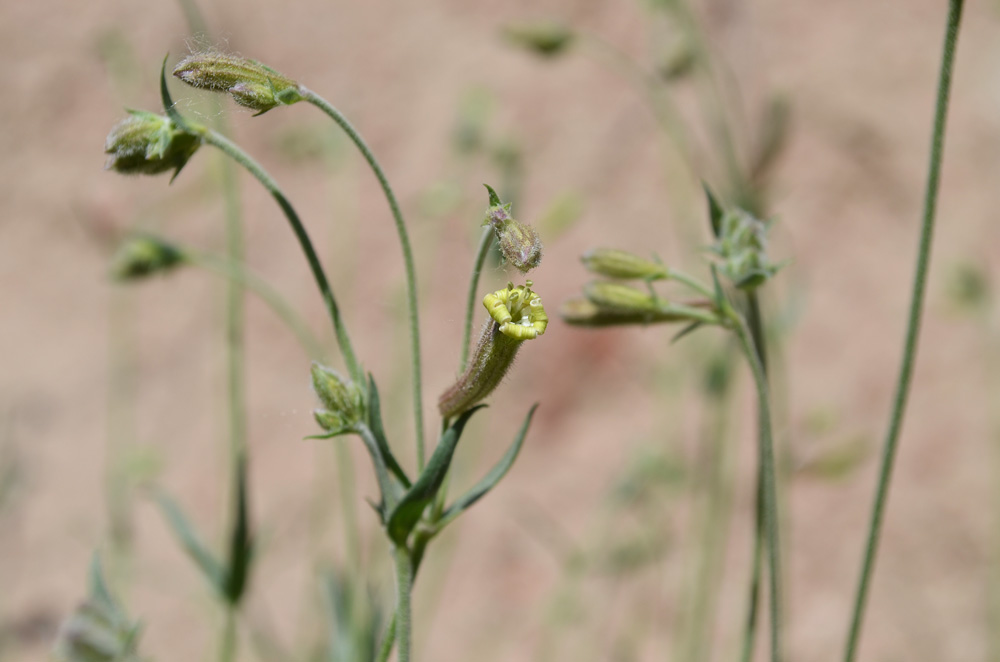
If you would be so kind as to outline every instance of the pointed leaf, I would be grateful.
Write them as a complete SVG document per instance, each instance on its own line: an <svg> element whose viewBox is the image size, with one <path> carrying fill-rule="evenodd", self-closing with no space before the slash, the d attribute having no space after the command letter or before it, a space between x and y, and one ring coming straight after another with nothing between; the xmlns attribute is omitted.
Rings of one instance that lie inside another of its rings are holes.
<svg viewBox="0 0 1000 662"><path fill-rule="evenodd" d="M380 503L373 506L385 522L384 514L391 509L397 498L397 489L391 480L383 455L372 431L367 425L360 425L358 431L361 438L371 458L376 476L381 498Z"/></svg>
<svg viewBox="0 0 1000 662"><path fill-rule="evenodd" d="M171 499L165 492L158 490L154 496L167 522L180 544L199 568L212 586L222 595L226 595L226 571L198 537L178 504Z"/></svg>
<svg viewBox="0 0 1000 662"><path fill-rule="evenodd" d="M89 569L89 587L88 594L90 598L99 602L108 607L115 607L115 602L106 583L103 573L99 552L95 552L92 558Z"/></svg>
<svg viewBox="0 0 1000 662"><path fill-rule="evenodd" d="M247 457L242 453L237 461L234 501L235 514L232 525L225 595L231 605L238 605L244 592L247 583L253 552L252 534L249 518L249 510L247 492Z"/></svg>
<svg viewBox="0 0 1000 662"><path fill-rule="evenodd" d="M486 184L483 184L488 191L489 195L489 207L500 206L502 205L500 198L492 187Z"/></svg>
<svg viewBox="0 0 1000 662"><path fill-rule="evenodd" d="M368 405L369 426L378 445L387 468L408 489L411 485L411 481L392 454L384 430L381 413L380 398L377 387L371 374L369 374Z"/></svg>
<svg viewBox="0 0 1000 662"><path fill-rule="evenodd" d="M681 329L678 333L673 336L670 342L675 343L704 324L703 322L699 321L695 321Z"/></svg>
<svg viewBox="0 0 1000 662"><path fill-rule="evenodd" d="M164 56L161 68L160 86L161 100L167 116L179 126L187 130L188 127L183 118L176 109L168 89L166 71L167 61L169 57L169 53Z"/></svg>
<svg viewBox="0 0 1000 662"><path fill-rule="evenodd" d="M391 512L387 524L387 530L392 541L398 545L405 545L407 538L426 507L433 499L445 478L458 442L466 424L472 415L486 405L479 405L462 413L455 422L441 437L423 472Z"/></svg>
<svg viewBox="0 0 1000 662"><path fill-rule="evenodd" d="M522 446L538 404L536 403L530 409L513 443L497 464L491 469L489 473L461 497L452 504L444 513L439 523L439 529L442 528L485 495L506 475L516 459Z"/></svg>
<svg viewBox="0 0 1000 662"><path fill-rule="evenodd" d="M707 200L710 223L714 238L720 237L722 217L724 213L722 208L717 199L704 181L702 184Z"/></svg>

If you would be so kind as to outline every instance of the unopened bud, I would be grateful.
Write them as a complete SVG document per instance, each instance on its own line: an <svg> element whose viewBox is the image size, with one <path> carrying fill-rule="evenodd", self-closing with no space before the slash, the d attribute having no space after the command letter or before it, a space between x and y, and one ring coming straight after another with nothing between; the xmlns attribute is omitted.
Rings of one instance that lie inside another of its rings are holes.
<svg viewBox="0 0 1000 662"><path fill-rule="evenodd" d="M220 53L209 52L190 55L177 64L172 74L194 87L218 92L230 93L237 104L256 110L260 114L280 105L290 105L303 99L297 82L254 60Z"/></svg>
<svg viewBox="0 0 1000 662"><path fill-rule="evenodd" d="M120 246L113 257L110 272L113 279L120 280L135 280L147 277L157 273L164 273L177 266L184 261L184 255L180 250L156 238L139 236L128 239Z"/></svg>
<svg viewBox="0 0 1000 662"><path fill-rule="evenodd" d="M667 268L663 265L620 250L602 248L589 251L583 255L581 259L586 268L591 272L614 278L629 280L641 279L651 281L666 278L668 274Z"/></svg>
<svg viewBox="0 0 1000 662"><path fill-rule="evenodd" d="M527 49L539 55L550 57L561 53L573 42L574 34L566 25L555 22L537 22L511 25L504 28L504 36L512 43Z"/></svg>
<svg viewBox="0 0 1000 662"><path fill-rule="evenodd" d="M109 155L104 168L124 174L157 174L173 170L175 177L201 144L200 138L184 131L168 117L147 111L129 110L130 116L113 127L106 140L105 153Z"/></svg>
<svg viewBox="0 0 1000 662"><path fill-rule="evenodd" d="M780 269L781 265L770 262L767 256L767 225L744 210L736 209L726 212L722 219L720 237L711 250L722 259L721 270L733 283L738 289L753 290L771 277Z"/></svg>
<svg viewBox="0 0 1000 662"><path fill-rule="evenodd" d="M587 299L600 308L609 311L623 313L651 314L659 310L660 306L658 300L649 293L623 284L604 281L597 281L587 284L584 288L584 294Z"/></svg>
<svg viewBox="0 0 1000 662"><path fill-rule="evenodd" d="M476 347L465 371L451 387L442 394L439 400L439 410L443 418L450 418L467 410L490 395L501 382L512 364L522 341L533 339L544 333L549 321L540 298L531 290L532 282L527 280L527 285L515 287L509 283L507 288L487 295L483 302L490 316L483 328Z"/></svg>
<svg viewBox="0 0 1000 662"><path fill-rule="evenodd" d="M487 210L485 223L491 226L494 230L500 251L506 261L525 274L540 264L543 248L538 232L531 226L514 219L510 214L511 203L501 204L492 188L486 186L490 193L491 205Z"/></svg>
<svg viewBox="0 0 1000 662"><path fill-rule="evenodd" d="M324 408L314 410L314 416L318 424L329 433L338 434L352 431L362 419L364 415L364 403L362 391L350 380L344 378L333 370L314 362L311 368L313 388Z"/></svg>

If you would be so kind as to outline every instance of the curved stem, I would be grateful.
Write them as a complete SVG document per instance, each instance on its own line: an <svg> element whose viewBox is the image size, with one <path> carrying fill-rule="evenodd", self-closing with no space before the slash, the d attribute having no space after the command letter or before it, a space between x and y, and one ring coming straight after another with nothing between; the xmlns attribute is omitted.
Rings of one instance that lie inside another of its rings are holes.
<svg viewBox="0 0 1000 662"><path fill-rule="evenodd" d="M758 393L758 414L760 453L760 474L763 510L763 523L767 541L769 574L771 645L771 661L779 662L782 656L781 643L781 597L780 548L778 528L775 465L771 424L769 391L766 375L749 328L743 318L734 314L735 329L754 377Z"/></svg>
<svg viewBox="0 0 1000 662"><path fill-rule="evenodd" d="M324 356L324 350L321 343L310 330L305 322L280 294L265 281L246 269L241 265L184 247L178 247L188 263L239 283L257 295L286 325L296 336L311 358L320 359Z"/></svg>
<svg viewBox="0 0 1000 662"><path fill-rule="evenodd" d="M381 645L377 659L377 662L388 662L390 656L394 646L396 638L396 631L397 617L394 613L387 628L384 636Z"/></svg>
<svg viewBox="0 0 1000 662"><path fill-rule="evenodd" d="M852 662L855 658L868 591L878 545L894 460L909 392L915 359L932 242L944 138L952 72L963 4L963 0L950 0L936 100L929 167L926 185L921 231L903 352L888 430L884 443L874 502L845 652L845 662Z"/></svg>
<svg viewBox="0 0 1000 662"><path fill-rule="evenodd" d="M482 234L473 268L468 292L462 339L459 368L459 373L464 372L467 366L473 318L478 294L478 286L482 268L491 247L495 231L490 227L486 227Z"/></svg>
<svg viewBox="0 0 1000 662"><path fill-rule="evenodd" d="M398 546L393 551L396 569L397 589L397 606L395 620L395 629L399 645L398 662L409 662L411 649L411 592L413 576L413 565L408 550Z"/></svg>
<svg viewBox="0 0 1000 662"><path fill-rule="evenodd" d="M362 154L377 178L386 198L393 216L403 255L406 276L412 358L414 415L417 452L418 473L423 470L425 456L424 447L422 391L422 379L416 275L413 255L404 220L395 195L381 167L365 141L344 116L334 106L314 92L301 86L299 91L304 100L318 107L343 129Z"/></svg>
<svg viewBox="0 0 1000 662"><path fill-rule="evenodd" d="M201 128L198 132L204 141L224 152L248 171L268 190L278 203L290 224L306 257L329 314L343 358L349 372L356 383L364 383L364 376L358 363L341 317L335 298L317 254L305 228L294 209L276 182L263 168L231 141L211 129Z"/></svg>
<svg viewBox="0 0 1000 662"><path fill-rule="evenodd" d="M682 272L676 271L672 269L667 269L667 280L674 280L683 284L695 291L705 296L711 300L715 298L715 293L706 285L700 281Z"/></svg>

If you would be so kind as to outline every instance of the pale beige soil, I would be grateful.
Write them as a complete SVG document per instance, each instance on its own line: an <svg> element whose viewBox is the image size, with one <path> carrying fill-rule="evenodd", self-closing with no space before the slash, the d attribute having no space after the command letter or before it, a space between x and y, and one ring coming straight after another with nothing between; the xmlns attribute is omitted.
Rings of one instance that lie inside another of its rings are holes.
<svg viewBox="0 0 1000 662"><path fill-rule="evenodd" d="M204 153L169 188L165 179L125 179L102 171L104 137L125 106L156 109L158 61L186 51L184 16L172 2L6 2L0 11L0 413L0 462L16 462L18 483L0 508L0 661L44 660L55 625L83 596L87 561L108 534L104 487L109 429L109 311L122 302L137 366L135 439L127 442L160 459L159 482L177 496L203 531L219 530L225 506L222 287L205 273L188 272L113 296L96 230L142 224L203 248L221 246L222 206ZM543 64L501 43L497 28L509 20L538 16L566 17L640 56L645 35L640 11L623 2L224 2L205 6L217 42L293 75L338 104L368 138L396 187L411 223L422 289L428 410L454 373L461 314L484 182L497 175L484 159L456 165L448 144L462 93L477 85L497 99L490 130L522 141L527 179L517 213L529 221L565 190L582 193L585 212L572 228L548 242L545 262L532 276L551 313L586 280L576 256L591 246L612 245L699 266L685 235L707 241L696 191L664 183L662 154L649 113L626 84L583 56ZM796 459L857 436L873 444L883 435L900 349L919 216L945 3L920 0L732 3L716 0L699 9L754 109L771 89L787 94L794 112L794 137L776 173L774 255L794 260L775 283L772 311L795 298L801 310L786 340L782 438ZM688 346L668 346L669 328L585 333L554 321L545 337L526 348L509 382L471 432L461 470L466 485L500 454L531 402L543 402L526 447L507 480L443 538L416 595L418 660L541 660L561 569L544 539L552 519L584 547L604 541L607 493L639 448L669 448L693 458L701 417ZM988 654L987 577L997 539L997 378L989 369L990 342L978 321L955 313L946 295L946 276L957 262L975 261L997 276L1000 130L1000 18L991 3L969 3L960 44L926 321L862 649L864 660L982 661ZM313 524L315 503L336 512L334 479L330 449L300 437L313 432L306 357L268 309L251 299L247 346L253 502L265 540L249 611L289 643L308 635L323 613L309 593L315 561L343 558L339 521ZM409 449L411 433L398 246L376 182L344 148L332 172L317 161L292 162L275 145L297 123L328 131L316 110L301 106L254 118L226 103L236 137L282 181L324 251L361 355L389 394L395 443ZM874 454L839 481L794 476L784 493L789 659L815 662L840 656L877 466ZM662 561L631 577L587 580L583 621L554 632L553 660L665 659L673 650L681 584L692 554L684 495L667 499L654 526L671 528L671 548ZM146 622L145 650L157 660L205 660L212 654L218 613L150 502L135 497L135 561L123 583L130 610ZM752 499L753 407L744 377L734 428L740 450L734 522L727 548L715 658L732 659L743 619ZM273 203L247 178L243 181L250 263L324 330L323 309L293 240ZM137 52L134 84L111 86L96 44L116 30ZM419 212L424 191L445 180L455 181L471 205L441 218ZM372 535L370 577L385 596L392 592L385 545ZM354 453L362 495L375 494L359 446ZM615 644L633 626L645 633L631 654ZM371 512L359 502L358 516L373 531ZM816 417L827 417L831 432L816 433ZM488 284L502 284L508 276L494 270Z"/></svg>

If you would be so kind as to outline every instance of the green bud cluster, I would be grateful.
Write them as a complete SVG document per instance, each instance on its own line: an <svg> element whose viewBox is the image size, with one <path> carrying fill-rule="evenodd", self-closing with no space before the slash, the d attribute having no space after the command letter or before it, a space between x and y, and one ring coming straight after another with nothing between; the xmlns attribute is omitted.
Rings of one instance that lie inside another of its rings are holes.
<svg viewBox="0 0 1000 662"><path fill-rule="evenodd" d="M176 267L184 261L184 256L178 249L173 246L153 237L137 236L129 239L121 244L112 259L110 272L113 279L124 281L141 279L159 273L164 273Z"/></svg>
<svg viewBox="0 0 1000 662"><path fill-rule="evenodd" d="M303 99L297 82L254 60L220 53L209 52L193 54L180 61L174 69L172 74L193 87L218 92L229 93L237 104L257 111L261 114L279 105L290 105Z"/></svg>
<svg viewBox="0 0 1000 662"><path fill-rule="evenodd" d="M515 287L511 283L504 289L485 295L483 302L490 316L483 328L482 333L466 370L451 387L442 394L439 400L439 410L443 419L451 418L469 409L490 395L499 385L513 363L515 356L523 341L533 339L545 333L548 323L548 317L540 299L531 288L533 283L527 280L526 285Z"/></svg>
<svg viewBox="0 0 1000 662"><path fill-rule="evenodd" d="M753 290L775 274L782 266L769 262L767 255L767 224L743 210L736 209L727 212L723 215L718 240L709 250L721 259L720 270L738 289Z"/></svg>
<svg viewBox="0 0 1000 662"><path fill-rule="evenodd" d="M311 370L313 388L323 407L314 411L315 420L325 430L332 435L343 434L355 431L364 417L364 396L361 389L350 380L343 377L334 370L313 362Z"/></svg>
<svg viewBox="0 0 1000 662"><path fill-rule="evenodd" d="M109 155L104 168L124 174L143 174L152 175L174 170L175 177L201 144L200 138L184 131L166 116L142 110L129 110L129 116L113 127L106 140L105 153Z"/></svg>

